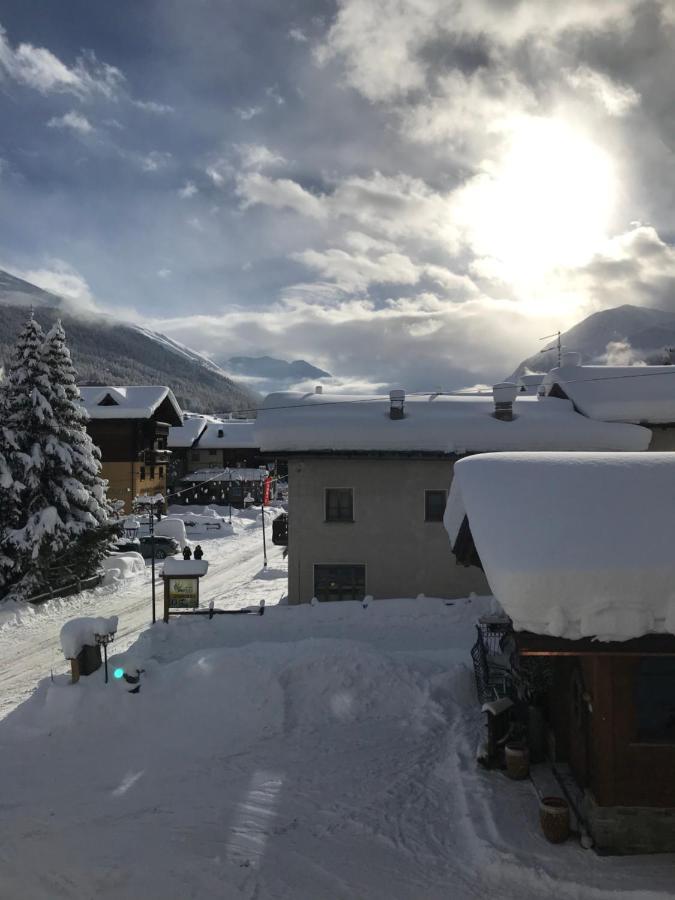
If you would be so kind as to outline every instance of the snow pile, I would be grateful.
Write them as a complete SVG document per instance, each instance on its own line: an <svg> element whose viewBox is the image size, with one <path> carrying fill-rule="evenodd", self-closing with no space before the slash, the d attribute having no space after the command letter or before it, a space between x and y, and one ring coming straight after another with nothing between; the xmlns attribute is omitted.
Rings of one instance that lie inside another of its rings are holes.
<svg viewBox="0 0 675 900"><path fill-rule="evenodd" d="M169 516L163 518L154 524L154 532L156 535L174 538L183 550L187 543L186 527L182 519L176 516Z"/></svg>
<svg viewBox="0 0 675 900"><path fill-rule="evenodd" d="M493 397L463 396L405 397L404 419L391 420L389 399L287 392L269 395L259 411L256 428L257 441L262 451L272 452L314 450L319 451L341 450L420 451L456 454L501 450L645 450L651 438L650 430L633 425L620 425L594 421L576 412L570 401L551 398L520 397L514 404L514 420L502 421L494 417Z"/></svg>
<svg viewBox="0 0 675 900"><path fill-rule="evenodd" d="M550 371L542 384L547 392L557 383L585 416L606 422L661 423L666 424L675 422L675 366L596 366L564 365Z"/></svg>
<svg viewBox="0 0 675 900"><path fill-rule="evenodd" d="M136 576L145 572L145 564L143 556L139 553L132 551L125 551L123 552L112 552L101 561L101 567L104 572L103 584L107 586L117 581L122 580Z"/></svg>
<svg viewBox="0 0 675 900"><path fill-rule="evenodd" d="M462 506L466 511L475 543L491 588L517 629L568 638L595 637L601 640L623 640L654 632L675 633L675 515L675 455L668 453L632 454L485 454L457 462L445 521L452 538Z"/></svg>
<svg viewBox="0 0 675 900"><path fill-rule="evenodd" d="M60 640L62 651L67 659L75 658L81 651L85 645L96 646L95 634L103 635L116 633L118 624L118 616L113 616L109 618L101 617L84 617L71 619L62 626L60 633Z"/></svg>

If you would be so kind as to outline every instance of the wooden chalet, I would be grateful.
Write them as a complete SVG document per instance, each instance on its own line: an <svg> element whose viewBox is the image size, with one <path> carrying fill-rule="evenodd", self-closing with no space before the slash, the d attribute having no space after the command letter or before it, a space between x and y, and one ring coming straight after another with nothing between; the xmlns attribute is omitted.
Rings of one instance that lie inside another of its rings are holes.
<svg viewBox="0 0 675 900"><path fill-rule="evenodd" d="M102 464L102 476L108 480L108 495L110 499L124 501L124 512L130 512L133 498L141 494L166 494L168 466L171 454L167 446L169 427L182 424L182 412L171 390L167 386L120 386L80 387L82 401L89 417L87 429L94 442L101 450Z"/></svg>

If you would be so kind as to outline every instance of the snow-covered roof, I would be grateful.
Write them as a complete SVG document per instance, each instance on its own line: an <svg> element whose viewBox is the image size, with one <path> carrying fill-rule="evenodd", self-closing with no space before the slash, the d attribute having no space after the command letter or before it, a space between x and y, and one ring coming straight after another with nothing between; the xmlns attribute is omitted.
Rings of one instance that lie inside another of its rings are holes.
<svg viewBox="0 0 675 900"><path fill-rule="evenodd" d="M219 469L215 467L196 470L185 475L182 479L183 482L224 481L240 482L247 481L261 481L267 478L269 474L268 470L264 468L249 468L241 467L223 468Z"/></svg>
<svg viewBox="0 0 675 900"><path fill-rule="evenodd" d="M118 623L118 616L113 616L109 618L101 617L80 617L69 620L62 627L60 633L60 642L65 658L70 659L76 658L85 645L96 646L95 634L104 635L112 634L117 631Z"/></svg>
<svg viewBox="0 0 675 900"><path fill-rule="evenodd" d="M466 458L457 462L444 522L452 539L464 509L490 587L517 629L572 639L595 637L601 640L623 640L654 632L675 633L675 453L493 453Z"/></svg>
<svg viewBox="0 0 675 900"><path fill-rule="evenodd" d="M207 573L209 563L205 560L199 560L189 559L191 560L169 558L164 563L163 572L164 576L181 577L202 576Z"/></svg>
<svg viewBox="0 0 675 900"><path fill-rule="evenodd" d="M611 424L593 421L576 412L570 401L553 398L540 399L521 397L514 403L514 421L501 421L494 417L494 401L490 396L410 396L405 399L405 418L390 419L390 398L284 392L269 395L259 411L256 427L257 445L264 451L282 452L333 451L368 451L462 453L498 450L645 450L652 435L640 426Z"/></svg>
<svg viewBox="0 0 675 900"><path fill-rule="evenodd" d="M91 419L107 419L150 418L162 403L168 399L178 418L182 417L182 411L169 387L153 385L135 386L111 386L79 387L83 405Z"/></svg>
<svg viewBox="0 0 675 900"><path fill-rule="evenodd" d="M177 448L186 447L194 447L198 449L215 449L252 448L256 446L254 429L256 420L227 420L223 421L209 416L191 416L184 418L183 426L177 426L170 429L168 440L168 446Z"/></svg>
<svg viewBox="0 0 675 900"><path fill-rule="evenodd" d="M532 373L530 372L519 376L517 384L518 384L519 393L522 393L536 395L540 386L545 378L545 373Z"/></svg>
<svg viewBox="0 0 675 900"><path fill-rule="evenodd" d="M564 365L549 371L543 384L548 393L557 383L581 413L592 418L608 422L627 422L656 424L675 423L675 366L594 366Z"/></svg>
<svg viewBox="0 0 675 900"><path fill-rule="evenodd" d="M192 417L184 418L182 426L172 426L169 430L167 445L170 448L183 448L192 447L195 442L206 428L207 422L206 417Z"/></svg>

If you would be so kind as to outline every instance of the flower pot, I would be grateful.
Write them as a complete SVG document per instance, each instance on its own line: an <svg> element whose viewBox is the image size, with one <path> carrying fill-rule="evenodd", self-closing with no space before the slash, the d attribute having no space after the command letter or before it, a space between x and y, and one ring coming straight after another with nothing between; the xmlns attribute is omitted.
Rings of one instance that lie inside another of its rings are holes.
<svg viewBox="0 0 675 900"><path fill-rule="evenodd" d="M519 742L512 742L505 745L505 752L506 772L509 777L515 780L522 780L528 777L529 773L529 750L526 744Z"/></svg>
<svg viewBox="0 0 675 900"><path fill-rule="evenodd" d="M543 797L540 804L540 821L543 832L547 840L552 843L562 843L569 837L570 829L570 817L569 806L566 800L560 797Z"/></svg>

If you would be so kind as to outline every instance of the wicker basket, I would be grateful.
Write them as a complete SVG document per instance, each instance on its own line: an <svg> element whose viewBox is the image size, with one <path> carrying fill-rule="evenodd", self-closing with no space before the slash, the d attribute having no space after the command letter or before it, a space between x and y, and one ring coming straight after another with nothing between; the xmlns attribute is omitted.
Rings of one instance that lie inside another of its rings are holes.
<svg viewBox="0 0 675 900"><path fill-rule="evenodd" d="M543 832L547 840L552 843L563 843L570 835L570 815L569 806L566 800L560 797L543 797L540 804L540 821Z"/></svg>

